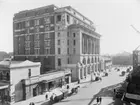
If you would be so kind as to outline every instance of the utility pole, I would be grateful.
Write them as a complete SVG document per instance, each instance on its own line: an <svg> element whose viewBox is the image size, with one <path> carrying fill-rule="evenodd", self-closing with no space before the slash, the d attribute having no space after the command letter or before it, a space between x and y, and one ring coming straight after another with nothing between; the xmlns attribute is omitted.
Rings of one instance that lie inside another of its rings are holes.
<svg viewBox="0 0 140 105"><path fill-rule="evenodd" d="M140 34L140 30L139 32L132 24L131 26L136 32Z"/></svg>

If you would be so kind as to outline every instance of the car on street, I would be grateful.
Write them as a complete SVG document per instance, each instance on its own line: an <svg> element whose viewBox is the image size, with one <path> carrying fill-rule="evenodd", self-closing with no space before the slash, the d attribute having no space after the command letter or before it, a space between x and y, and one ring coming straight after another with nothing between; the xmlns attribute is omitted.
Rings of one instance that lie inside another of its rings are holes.
<svg viewBox="0 0 140 105"><path fill-rule="evenodd" d="M124 71L122 71L121 74L121 76L124 76L126 72Z"/></svg>

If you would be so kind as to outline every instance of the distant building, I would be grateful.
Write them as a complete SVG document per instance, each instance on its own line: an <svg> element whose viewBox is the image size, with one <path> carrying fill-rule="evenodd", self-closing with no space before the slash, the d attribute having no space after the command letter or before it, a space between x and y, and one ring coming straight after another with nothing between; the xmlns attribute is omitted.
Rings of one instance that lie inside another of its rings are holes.
<svg viewBox="0 0 140 105"><path fill-rule="evenodd" d="M41 62L41 74L54 70L61 70L62 68L68 64L76 64L79 62L82 66L83 67L80 71L82 76L80 77L82 78L86 77L92 70L95 72L99 70L100 48L100 36L96 31L95 33L95 28L92 21L90 20L70 6L59 8L53 5L48 5L50 6L47 6L35 9L22 11L14 15L13 22L13 29L14 55L14 60L28 60L37 62Z"/></svg>
<svg viewBox="0 0 140 105"><path fill-rule="evenodd" d="M109 56L101 56L100 65L100 70L103 71L107 71L111 69L112 65L112 58Z"/></svg>
<svg viewBox="0 0 140 105"><path fill-rule="evenodd" d="M133 53L133 69L134 69L140 66L140 50L134 50Z"/></svg>

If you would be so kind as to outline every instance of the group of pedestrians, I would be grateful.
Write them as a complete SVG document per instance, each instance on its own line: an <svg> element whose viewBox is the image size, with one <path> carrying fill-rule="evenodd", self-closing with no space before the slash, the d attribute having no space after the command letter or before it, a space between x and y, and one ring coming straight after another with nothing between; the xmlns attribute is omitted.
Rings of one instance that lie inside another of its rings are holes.
<svg viewBox="0 0 140 105"><path fill-rule="evenodd" d="M96 99L97 101L97 105L100 105L102 101L102 97L97 97Z"/></svg>

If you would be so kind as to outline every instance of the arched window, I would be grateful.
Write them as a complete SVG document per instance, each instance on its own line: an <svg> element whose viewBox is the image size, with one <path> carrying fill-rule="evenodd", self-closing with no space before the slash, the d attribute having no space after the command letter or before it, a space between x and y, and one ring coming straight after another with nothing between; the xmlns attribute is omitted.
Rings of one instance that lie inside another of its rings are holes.
<svg viewBox="0 0 140 105"><path fill-rule="evenodd" d="M87 63L90 64L90 59L89 57Z"/></svg>
<svg viewBox="0 0 140 105"><path fill-rule="evenodd" d="M91 59L92 63L94 63L94 60L92 56L92 61Z"/></svg>
<svg viewBox="0 0 140 105"><path fill-rule="evenodd" d="M97 61L96 56L95 58L95 64Z"/></svg>
<svg viewBox="0 0 140 105"><path fill-rule="evenodd" d="M87 59L83 58L83 64L86 64L86 60Z"/></svg>

